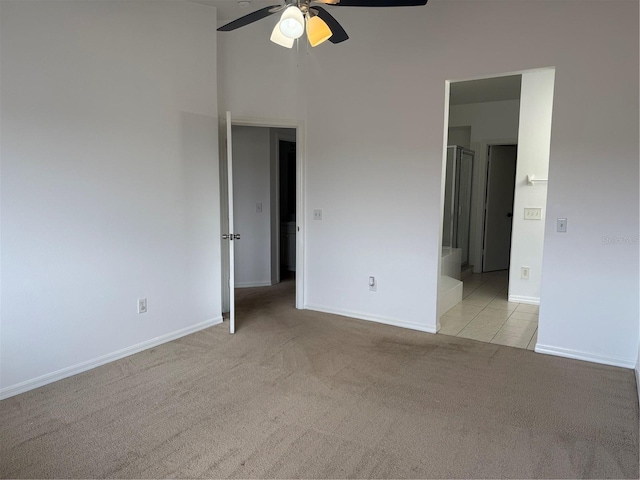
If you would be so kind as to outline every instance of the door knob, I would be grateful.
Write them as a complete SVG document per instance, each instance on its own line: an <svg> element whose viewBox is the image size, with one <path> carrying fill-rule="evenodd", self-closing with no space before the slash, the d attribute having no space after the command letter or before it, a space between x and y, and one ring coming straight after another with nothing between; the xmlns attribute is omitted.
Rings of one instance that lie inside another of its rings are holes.
<svg viewBox="0 0 640 480"><path fill-rule="evenodd" d="M511 218L513 215L511 212L509 213L507 213L507 217Z"/></svg>
<svg viewBox="0 0 640 480"><path fill-rule="evenodd" d="M240 240L241 237L240 234L234 234L233 237L233 239L238 240Z"/></svg>
<svg viewBox="0 0 640 480"><path fill-rule="evenodd" d="M227 234L223 234L222 237L222 239L229 239L229 235Z"/></svg>

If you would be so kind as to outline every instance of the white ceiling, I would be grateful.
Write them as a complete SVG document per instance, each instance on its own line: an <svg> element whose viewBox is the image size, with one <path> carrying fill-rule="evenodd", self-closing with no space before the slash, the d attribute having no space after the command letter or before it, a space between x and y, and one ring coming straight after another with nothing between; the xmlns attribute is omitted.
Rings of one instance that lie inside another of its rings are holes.
<svg viewBox="0 0 640 480"><path fill-rule="evenodd" d="M264 7L272 5L278 5L284 3L282 0L250 0L250 5L244 7L238 6L238 0L186 0L191 2L217 7L217 16L219 21L228 22L242 16Z"/></svg>
<svg viewBox="0 0 640 480"><path fill-rule="evenodd" d="M521 75L515 75L451 83L450 90L450 105L455 105L519 99L521 87Z"/></svg>
<svg viewBox="0 0 640 480"><path fill-rule="evenodd" d="M456 105L520 99L521 75L508 76L452 83L450 91L450 105ZM219 24L228 22L266 6L282 4L284 0L250 0L250 5L242 7L238 4L238 0L186 0L192 2L216 7Z"/></svg>

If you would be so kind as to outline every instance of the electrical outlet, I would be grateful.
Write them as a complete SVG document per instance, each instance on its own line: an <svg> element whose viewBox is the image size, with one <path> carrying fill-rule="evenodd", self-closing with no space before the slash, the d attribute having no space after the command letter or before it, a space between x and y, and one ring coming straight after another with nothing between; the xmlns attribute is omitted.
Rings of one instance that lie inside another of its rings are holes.
<svg viewBox="0 0 640 480"><path fill-rule="evenodd" d="M542 219L541 208L525 208L524 211L524 219L527 220L540 220Z"/></svg>
<svg viewBox="0 0 640 480"><path fill-rule="evenodd" d="M145 298L140 298L142 299L138 299L138 313L140 314L147 313L147 299Z"/></svg>
<svg viewBox="0 0 640 480"><path fill-rule="evenodd" d="M313 219L316 220L322 220L322 209L314 209L313 212Z"/></svg>
<svg viewBox="0 0 640 480"><path fill-rule="evenodd" d="M374 276L370 276L369 279L369 290L372 291L376 291L377 289L377 285L376 280Z"/></svg>
<svg viewBox="0 0 640 480"><path fill-rule="evenodd" d="M521 267L521 278L523 279L527 279L528 281L530 274L530 268L528 267Z"/></svg>

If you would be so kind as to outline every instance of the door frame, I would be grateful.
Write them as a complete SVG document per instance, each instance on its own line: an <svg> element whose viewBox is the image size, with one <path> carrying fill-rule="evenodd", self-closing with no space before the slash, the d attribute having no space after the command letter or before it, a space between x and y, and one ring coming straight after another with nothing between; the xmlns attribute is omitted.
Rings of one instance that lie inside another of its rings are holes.
<svg viewBox="0 0 640 480"><path fill-rule="evenodd" d="M303 123L295 120L267 119L269 118L234 116L232 111L231 126L241 126L265 128L288 128L296 130L296 254L295 303L296 309L304 309L305 301L305 234L306 230L305 193L306 176L305 163L305 132ZM226 120L221 116L220 133L220 178L221 220L222 232L228 231L228 218L226 214L228 207L226 178L227 180L227 173L226 161L221 161L226 158ZM229 286L225 279L229 278L229 269L228 256L226 252L227 245L220 238L222 258L222 312L228 312L230 308ZM280 205L278 199L276 205Z"/></svg>
<svg viewBox="0 0 640 480"><path fill-rule="evenodd" d="M499 145L510 146L518 146L518 142L517 138L511 138L507 139L491 139L480 142L476 142L470 146L472 150L474 145L479 146L476 152L478 165L474 167L474 176L477 175L477 184L478 188L474 196L474 200L476 209L473 213L472 230L474 236L474 256L473 273L482 273L484 260L485 214L485 209L487 190L487 178L490 147Z"/></svg>

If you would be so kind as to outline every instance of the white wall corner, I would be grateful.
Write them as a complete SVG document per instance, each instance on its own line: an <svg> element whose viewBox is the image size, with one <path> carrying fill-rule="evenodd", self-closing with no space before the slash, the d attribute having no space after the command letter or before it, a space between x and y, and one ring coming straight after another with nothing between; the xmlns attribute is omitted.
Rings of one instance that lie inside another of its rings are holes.
<svg viewBox="0 0 640 480"><path fill-rule="evenodd" d="M2 180L2 335L0 339L0 395L8 396L54 381L218 322L221 308L219 168L217 162L218 149L217 58L216 9L188 2L53 2L35 0L30 2L2 2ZM136 299L149 298L149 313L139 316ZM189 318L195 324L185 328Z"/></svg>

